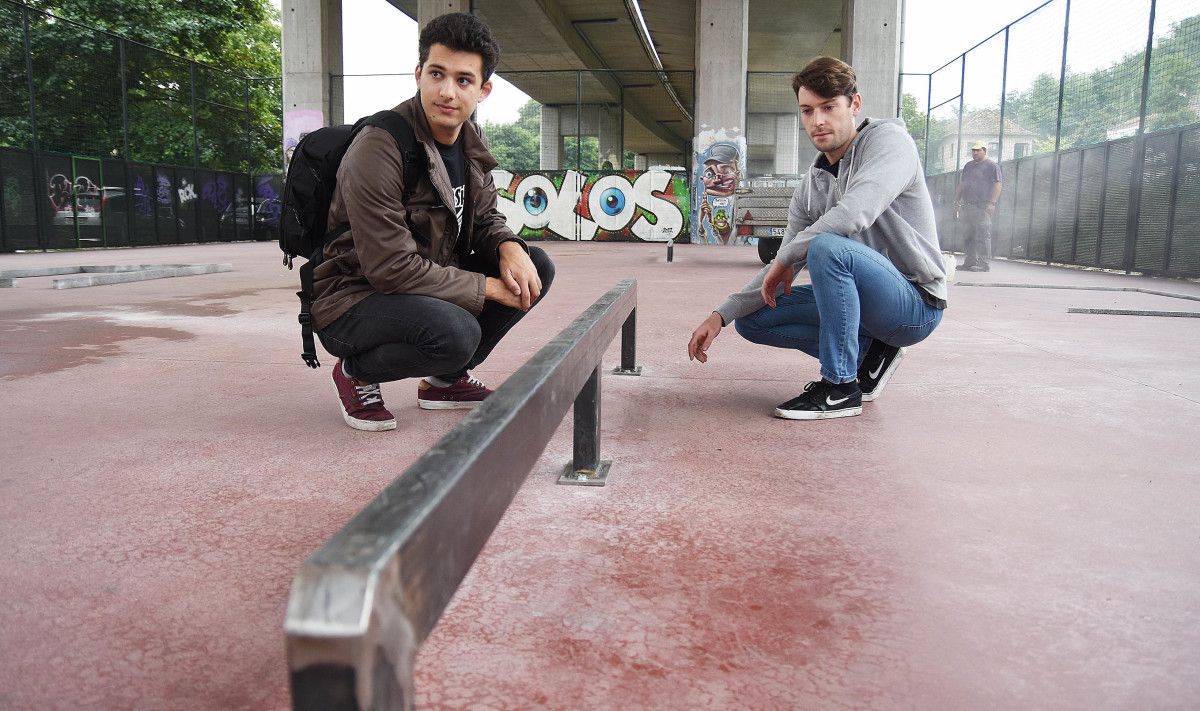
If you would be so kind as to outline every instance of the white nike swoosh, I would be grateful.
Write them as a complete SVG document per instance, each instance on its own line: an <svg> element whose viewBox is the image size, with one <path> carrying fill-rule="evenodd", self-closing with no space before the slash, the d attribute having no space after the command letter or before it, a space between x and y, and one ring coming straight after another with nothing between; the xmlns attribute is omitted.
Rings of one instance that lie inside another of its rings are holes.
<svg viewBox="0 0 1200 711"><path fill-rule="evenodd" d="M849 397L845 397L837 400L834 400L827 396L826 401L826 406L835 406L845 402L849 400Z"/></svg>
<svg viewBox="0 0 1200 711"><path fill-rule="evenodd" d="M873 379L877 378L881 372L884 366L884 361L883 363L882 359L877 368L869 373L869 378Z"/></svg>

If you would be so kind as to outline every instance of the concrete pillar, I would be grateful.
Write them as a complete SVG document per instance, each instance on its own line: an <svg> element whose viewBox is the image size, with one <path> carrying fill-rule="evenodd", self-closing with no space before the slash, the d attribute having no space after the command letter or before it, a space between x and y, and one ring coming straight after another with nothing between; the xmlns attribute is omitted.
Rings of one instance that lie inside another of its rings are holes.
<svg viewBox="0 0 1200 711"><path fill-rule="evenodd" d="M559 170L562 162L562 137L560 127L560 108L552 106L542 106L540 110L541 121L540 130L539 169L544 170Z"/></svg>
<svg viewBox="0 0 1200 711"><path fill-rule="evenodd" d="M750 0L697 0L696 16L697 22L695 53L695 123L697 134L693 142L692 242L732 244L737 241L732 228L732 217L735 213L733 190L746 173L746 129L745 98L747 93L748 9ZM720 176L705 182L706 171Z"/></svg>
<svg viewBox="0 0 1200 711"><path fill-rule="evenodd" d="M417 18L419 31L425 27L431 20L441 15L461 12L469 14L470 10L468 0L418 0Z"/></svg>
<svg viewBox="0 0 1200 711"><path fill-rule="evenodd" d="M622 113L619 107L602 107L599 109L598 152L599 169L604 166L605 161L609 161L615 171L623 168L622 124Z"/></svg>
<svg viewBox="0 0 1200 711"><path fill-rule="evenodd" d="M899 87L901 0L845 0L844 9L842 59L854 67L863 104L861 116L876 118L895 117Z"/></svg>
<svg viewBox="0 0 1200 711"><path fill-rule="evenodd" d="M634 154L634 170L640 170L642 171L647 170L649 164L647 154Z"/></svg>
<svg viewBox="0 0 1200 711"><path fill-rule="evenodd" d="M321 127L344 122L342 38L342 0L284 0L281 9L281 28L283 91L283 147L285 160L290 159L291 151L302 136ZM339 75L332 82L331 75Z"/></svg>
<svg viewBox="0 0 1200 711"><path fill-rule="evenodd" d="M801 131L798 114L781 114L776 116L774 171L774 175L797 175L801 172L799 160L799 140Z"/></svg>

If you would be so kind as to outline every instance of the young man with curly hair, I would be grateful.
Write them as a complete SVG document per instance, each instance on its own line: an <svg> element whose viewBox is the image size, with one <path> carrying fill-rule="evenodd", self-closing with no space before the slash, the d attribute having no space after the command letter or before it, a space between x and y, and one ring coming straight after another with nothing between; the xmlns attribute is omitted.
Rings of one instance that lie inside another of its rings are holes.
<svg viewBox="0 0 1200 711"><path fill-rule="evenodd" d="M403 154L395 138L384 128L367 125L353 140L340 164L327 226L336 236L326 244L322 262L314 272L313 326L326 350L339 358L332 373L344 422L355 429L373 431L396 429L396 420L384 405L379 383L422 377L417 387L418 406L423 409L471 408L492 392L469 374L550 287L555 267L541 249L528 246L506 227L490 171L497 165L478 127L470 119L478 103L487 98L500 51L488 27L472 15L457 13L438 16L420 32L416 95L393 109L410 124L427 170L406 196Z"/></svg>

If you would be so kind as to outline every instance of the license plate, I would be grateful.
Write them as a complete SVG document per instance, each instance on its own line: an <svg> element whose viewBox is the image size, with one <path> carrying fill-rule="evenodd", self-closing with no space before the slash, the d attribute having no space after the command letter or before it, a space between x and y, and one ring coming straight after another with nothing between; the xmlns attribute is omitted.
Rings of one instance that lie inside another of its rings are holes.
<svg viewBox="0 0 1200 711"><path fill-rule="evenodd" d="M783 237L785 232L785 227L768 227L768 236L775 237Z"/></svg>

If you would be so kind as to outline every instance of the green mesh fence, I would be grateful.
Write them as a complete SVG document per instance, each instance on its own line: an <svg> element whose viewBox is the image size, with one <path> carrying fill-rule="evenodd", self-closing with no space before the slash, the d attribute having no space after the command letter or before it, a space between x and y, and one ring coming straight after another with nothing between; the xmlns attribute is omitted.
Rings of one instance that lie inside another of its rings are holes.
<svg viewBox="0 0 1200 711"><path fill-rule="evenodd" d="M961 249L951 196L972 142L983 141L1004 172L1003 191L992 222L996 255L1191 278L1200 275L1200 220L1196 219L1197 138L1200 133L1200 9L1193 0L1095 0L1091 2L1051 0L929 74L902 74L899 109L915 139L929 138L922 147L944 247Z"/></svg>

